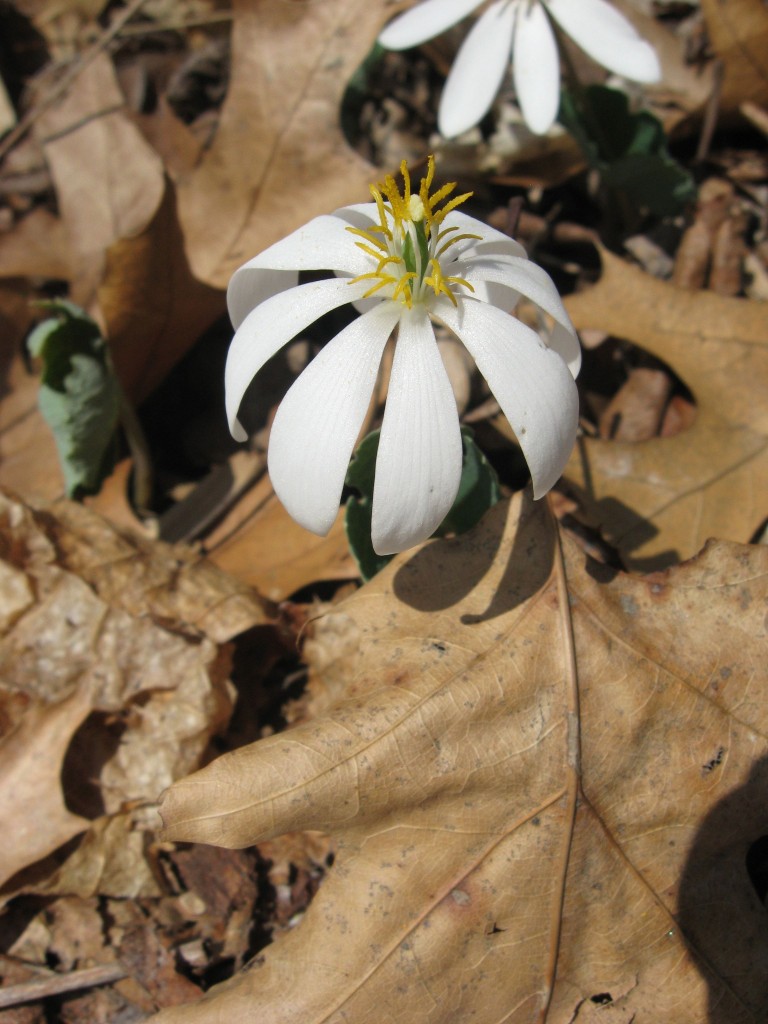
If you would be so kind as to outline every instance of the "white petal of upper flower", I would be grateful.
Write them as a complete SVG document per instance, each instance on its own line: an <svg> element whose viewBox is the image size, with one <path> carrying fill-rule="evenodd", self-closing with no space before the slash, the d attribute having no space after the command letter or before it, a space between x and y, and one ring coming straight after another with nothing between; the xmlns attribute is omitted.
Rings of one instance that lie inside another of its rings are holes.
<svg viewBox="0 0 768 1024"><path fill-rule="evenodd" d="M387 25L378 38L378 42L384 47L391 50L401 50L416 46L440 34L465 17L481 4L482 0L424 0L420 4L402 14Z"/></svg>
<svg viewBox="0 0 768 1024"><path fill-rule="evenodd" d="M440 524L450 509L458 491L461 476L462 450L456 401L438 349L428 314L422 305L402 313L377 456L372 513L372 545L377 554L387 554L403 550L428 538Z"/></svg>
<svg viewBox="0 0 768 1024"><path fill-rule="evenodd" d="M534 133L545 134L552 125L558 113L560 90L560 70L559 53L553 31L543 7L538 3L520 5L518 11L513 50L513 74L515 89L525 122ZM575 7L574 0L565 0Z"/></svg>
<svg viewBox="0 0 768 1024"><path fill-rule="evenodd" d="M640 36L632 24L606 0L579 0L578 5L571 0L545 0L546 5L560 25L584 52L603 67L617 74L635 81L649 83L658 81L662 75L655 48Z"/></svg>
<svg viewBox="0 0 768 1024"><path fill-rule="evenodd" d="M487 257L479 256L450 266L445 272L462 278L474 286L481 282L504 286L509 290L508 300L512 300L515 293L527 297L543 312L551 316L560 330L553 331L549 344L566 362L574 378L578 375L581 363L581 350L578 338L560 297L549 275L540 267L526 259L515 257ZM514 303L505 307L503 294L489 291L488 300L501 308L513 309ZM475 297L480 297L477 289Z"/></svg>
<svg viewBox="0 0 768 1024"><path fill-rule="evenodd" d="M393 304L381 304L354 321L329 342L295 381L278 408L270 435L268 457L269 472L276 494L288 512L300 525L320 535L326 535L336 518L341 494L350 459L371 399L384 347L400 315L400 309Z"/></svg>
<svg viewBox="0 0 768 1024"><path fill-rule="evenodd" d="M351 283L345 280L332 279L298 286L271 296L252 310L239 327L229 348L225 370L225 403L230 430L235 440L242 441L248 437L236 417L245 392L255 374L279 349L321 316L331 310L361 297L367 289L369 282Z"/></svg>
<svg viewBox="0 0 768 1024"><path fill-rule="evenodd" d="M455 137L477 124L491 107L508 67L515 21L516 5L503 0L499 0L484 11L462 43L450 72L439 104L438 125L440 132L447 138Z"/></svg>
<svg viewBox="0 0 768 1024"><path fill-rule="evenodd" d="M516 319L495 307L470 299L464 300L456 310L447 299L441 299L432 310L467 347L515 432L531 472L535 498L543 496L562 474L575 441L578 418L578 397L575 383L566 365L557 353L545 346L536 333Z"/></svg>
<svg viewBox="0 0 768 1024"><path fill-rule="evenodd" d="M250 311L268 297L295 285L300 270L324 270L346 272L353 277L370 269L370 259L355 244L355 237L347 230L348 226L368 227L374 222L375 204L366 204L355 207L345 207L332 214L317 217L268 248L239 268L230 280L227 293L228 308L233 325L238 328Z"/></svg>

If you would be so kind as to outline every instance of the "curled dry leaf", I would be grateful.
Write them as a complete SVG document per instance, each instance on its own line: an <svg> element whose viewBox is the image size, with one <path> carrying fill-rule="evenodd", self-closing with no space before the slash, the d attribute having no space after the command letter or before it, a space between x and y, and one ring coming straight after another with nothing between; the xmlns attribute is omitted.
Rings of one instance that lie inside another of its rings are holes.
<svg viewBox="0 0 768 1024"><path fill-rule="evenodd" d="M579 502L632 567L651 570L691 556L712 536L747 543L764 518L768 504L768 414L764 398L768 388L768 345L764 306L760 302L705 293L692 293L661 282L602 250L603 275L596 286L567 300L568 311L578 329L593 328L628 340L667 363L692 391L698 409L693 426L673 437L657 438L634 444L583 438L577 445L565 474L578 490Z"/></svg>
<svg viewBox="0 0 768 1024"><path fill-rule="evenodd" d="M166 183L163 199L151 220L140 233L114 241L107 251L104 275L98 289L98 298L116 371L123 388L134 403L143 401L216 318L225 313L225 294L193 278L185 254L177 214L176 195L170 183Z"/></svg>
<svg viewBox="0 0 768 1024"><path fill-rule="evenodd" d="M561 543L545 506L521 497L493 508L474 531L401 557L335 611L358 637L344 658L327 666L351 678L346 696L320 717L228 755L170 789L162 806L167 838L240 847L295 829L317 829L333 835L337 859L301 923L266 950L246 971L189 1007L162 1011L154 1024L246 1024L303 1021L543 1022L591 1021L599 1003L611 1002L616 1019L701 1023L714 1006L719 1024L758 1021L766 1004L764 909L746 876L745 850L765 829L768 710L753 684L764 658L767 550L713 543L696 560L663 574L639 580L592 563L566 538Z"/></svg>
<svg viewBox="0 0 768 1024"><path fill-rule="evenodd" d="M194 552L130 540L80 506L64 502L38 512L0 494L0 824L15 840L11 853L2 859L2 881L6 881L100 819L55 879L35 878L45 892L105 892L115 895L146 895L155 890L147 868L136 868L146 854L143 836L155 823L138 812L124 816L125 805L152 804L165 786L196 768L212 734L223 727L232 708L228 649L220 646L237 632L268 621L259 596L200 560ZM21 876L4 891L6 899L20 888L30 892L31 880ZM61 789L64 757L69 786L65 797Z"/></svg>
<svg viewBox="0 0 768 1024"><path fill-rule="evenodd" d="M88 820L73 814L66 808L60 778L63 759L73 735L90 711L90 701L87 689L83 688L54 703L31 705L18 723L0 739L0 819L7 837L14 837L4 852L0 869L0 886L28 864L44 857L88 827Z"/></svg>

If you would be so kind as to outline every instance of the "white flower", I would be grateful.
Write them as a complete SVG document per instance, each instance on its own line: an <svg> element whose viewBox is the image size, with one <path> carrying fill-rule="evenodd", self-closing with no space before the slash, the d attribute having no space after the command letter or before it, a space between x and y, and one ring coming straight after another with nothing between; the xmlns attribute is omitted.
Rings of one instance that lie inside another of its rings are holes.
<svg viewBox="0 0 768 1024"><path fill-rule="evenodd" d="M433 534L449 510L460 486L462 447L456 402L436 342L431 320L442 322L468 348L515 431L531 471L535 497L541 497L559 478L575 440L578 406L574 377L580 365L580 345L553 283L514 240L456 209L470 194L450 199L455 183L431 192L434 164L432 157L418 192L412 192L406 162L401 165L404 182L402 194L390 175L379 188L371 187L374 203L350 206L316 218L236 270L228 288L228 306L236 331L228 356L225 375L227 413L233 437L244 441L246 435L237 418L241 400L253 376L279 349L326 312L352 301L362 313L322 349L291 387L279 407L270 433L268 463L274 489L290 515L308 530L325 535L336 517L348 465L371 399L384 347L396 326L398 333L377 457L372 515L372 544L378 554L388 554L415 545ZM508 313L523 294L552 322L549 348L536 332ZM334 271L331 279L297 285L298 269Z"/></svg>
<svg viewBox="0 0 768 1024"><path fill-rule="evenodd" d="M544 134L555 120L559 104L560 68L557 42L548 15L598 64L619 75L644 84L660 80L660 66L653 46L641 38L629 21L605 0L495 0L480 16L459 49L439 104L438 122L441 133L451 139L477 124L490 108L504 78L511 54L515 89L525 122L535 133ZM388 49L398 50L413 47L443 32L479 7L482 0L425 0L393 20L380 35L379 42Z"/></svg>

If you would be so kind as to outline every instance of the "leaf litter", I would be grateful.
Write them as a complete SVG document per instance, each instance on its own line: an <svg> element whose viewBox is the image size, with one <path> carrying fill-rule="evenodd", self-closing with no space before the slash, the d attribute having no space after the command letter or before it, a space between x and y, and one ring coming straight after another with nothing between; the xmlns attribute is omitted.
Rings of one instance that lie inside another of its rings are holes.
<svg viewBox="0 0 768 1024"><path fill-rule="evenodd" d="M739 1022L765 1019L765 898L764 547L746 545L765 525L764 400L765 163L754 140L767 99L759 42L768 26L760 0L700 5L719 68L708 59L701 14L674 5L620 4L661 53L665 80L648 94L678 160L701 181L698 208L660 222L635 214L617 225L569 138L511 145L516 114L503 93L496 126L442 149L442 169L475 189L480 216L519 236L559 282L588 347L582 439L549 512L519 492L525 481L508 428L471 367L452 377L465 414L509 495L473 532L410 552L361 588L338 521L324 541L303 532L285 516L264 473L269 420L285 386L268 384L253 451L236 451L219 440L222 292L234 266L316 214L364 196L377 168L429 153L434 97L461 35L452 34L409 55L388 54L381 81L366 82L364 61L390 5L137 1L109 12L102 4L20 4L27 65L0 64L18 122L0 170L0 315L8 344L0 360L0 485L17 493L2 497L0 821L15 836L0 897L0 1022L158 1020L398 1019L595 1021L599 1019ZM67 502L51 436L36 410L37 380L20 351L34 318L26 299L65 295L85 303L103 330L123 389L137 406L160 467L154 519L129 504L132 461L127 455L90 505L114 524ZM386 361L368 423L376 426L386 392ZM157 543L156 534L197 540L201 550ZM631 252L638 267L593 244L596 239ZM50 57L65 70L29 85Z"/></svg>

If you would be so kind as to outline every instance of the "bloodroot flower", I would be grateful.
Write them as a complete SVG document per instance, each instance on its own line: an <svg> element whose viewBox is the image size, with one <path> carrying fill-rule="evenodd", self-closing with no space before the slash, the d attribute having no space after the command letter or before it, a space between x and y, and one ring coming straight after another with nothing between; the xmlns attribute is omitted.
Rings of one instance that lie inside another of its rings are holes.
<svg viewBox="0 0 768 1024"><path fill-rule="evenodd" d="M629 21L605 0L494 0L480 16L459 49L439 104L438 122L441 133L450 139L476 125L490 108L504 78L511 55L515 88L525 122L535 133L546 133L556 118L559 103L560 69L558 48L550 17L598 64L623 77L642 83L659 81L661 69L653 46L641 38ZM397 50L413 47L445 31L479 7L482 0L425 0L393 20L380 35L379 42L388 49Z"/></svg>
<svg viewBox="0 0 768 1024"><path fill-rule="evenodd" d="M423 541L435 531L451 507L460 486L462 447L456 401L436 342L432 320L445 325L468 349L515 431L531 471L535 498L544 495L560 476L575 441L578 404L574 378L580 366L580 345L553 283L543 270L529 261L519 243L457 209L471 194L451 198L455 183L433 190L434 162L431 157L418 191L412 191L407 166L402 162L403 190L389 175L379 187L370 187L374 203L349 206L316 218L237 269L228 288L228 306L236 331L228 356L225 375L227 413L232 434L239 441L247 437L237 417L242 397L255 374L277 351L326 312L353 302L361 315L331 340L298 377L280 404L269 437L268 466L275 491L292 518L311 531L324 536L336 518L347 468L371 399L385 345L396 328L396 344L377 457L372 512L372 544L378 554L394 553ZM548 342L509 313L523 295L532 301L549 324ZM331 270L336 277L297 285L299 270Z"/></svg>

